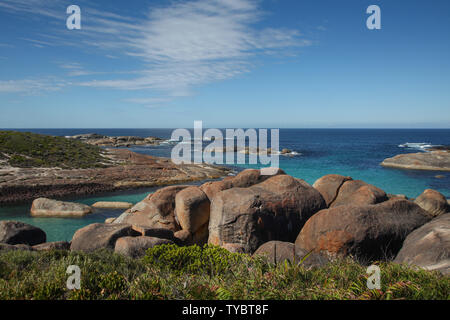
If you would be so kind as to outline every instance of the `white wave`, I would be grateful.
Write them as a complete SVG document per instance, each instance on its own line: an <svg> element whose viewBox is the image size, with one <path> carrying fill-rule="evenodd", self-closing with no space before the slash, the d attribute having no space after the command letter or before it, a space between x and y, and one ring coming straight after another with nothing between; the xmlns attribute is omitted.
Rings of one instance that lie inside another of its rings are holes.
<svg viewBox="0 0 450 320"><path fill-rule="evenodd" d="M426 142L422 142L414 143L406 142L408 143L400 144L399 147L406 148L415 149L423 151L426 151L427 149L439 146L441 145L434 145L430 143Z"/></svg>

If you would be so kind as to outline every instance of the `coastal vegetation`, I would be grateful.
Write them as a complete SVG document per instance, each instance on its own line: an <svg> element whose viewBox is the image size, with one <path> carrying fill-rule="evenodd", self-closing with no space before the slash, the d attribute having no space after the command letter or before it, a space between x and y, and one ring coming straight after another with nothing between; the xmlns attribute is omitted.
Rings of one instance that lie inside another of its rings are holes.
<svg viewBox="0 0 450 320"><path fill-rule="evenodd" d="M367 289L366 267L349 258L339 259L320 268L309 268L288 262L273 264L261 257L252 257L246 254L229 252L222 248L210 245L181 247L173 245L161 245L147 250L146 255L138 260L120 255L104 249L88 253L84 252L55 250L47 251L0 251L0 299L155 299L159 300L174 299L371 299L450 299L450 278L435 272L413 269L404 265L390 262L376 262L381 270L381 289ZM66 289L67 276L66 271L69 265L78 265L81 270L81 288L73 290Z"/></svg>
<svg viewBox="0 0 450 320"><path fill-rule="evenodd" d="M102 155L102 150L100 147L86 144L77 140L60 137L43 135L27 132L5 131L0 131L0 160L6 161L10 166L22 168L49 167L59 167L65 169L75 169L98 168L107 167L109 160Z"/></svg>

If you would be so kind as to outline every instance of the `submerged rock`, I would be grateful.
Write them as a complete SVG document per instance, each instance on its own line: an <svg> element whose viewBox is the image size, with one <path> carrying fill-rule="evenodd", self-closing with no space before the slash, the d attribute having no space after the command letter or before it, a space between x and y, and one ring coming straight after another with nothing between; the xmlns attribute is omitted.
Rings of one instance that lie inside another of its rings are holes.
<svg viewBox="0 0 450 320"><path fill-rule="evenodd" d="M31 209L31 215L37 217L81 217L87 214L92 212L92 208L87 205L78 203L59 201L45 198L38 198L33 201Z"/></svg>
<svg viewBox="0 0 450 320"><path fill-rule="evenodd" d="M132 207L133 205L132 203L126 202L122 202L104 201L100 201L93 204L92 207L97 208L117 209L128 209Z"/></svg>

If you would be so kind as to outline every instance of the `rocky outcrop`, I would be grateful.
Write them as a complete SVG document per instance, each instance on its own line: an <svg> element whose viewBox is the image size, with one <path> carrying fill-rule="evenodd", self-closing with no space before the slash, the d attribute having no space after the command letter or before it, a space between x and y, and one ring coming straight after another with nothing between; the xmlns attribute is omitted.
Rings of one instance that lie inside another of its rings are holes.
<svg viewBox="0 0 450 320"><path fill-rule="evenodd" d="M70 249L73 251L84 251L88 252L104 248L113 249L118 238L130 236L140 236L141 234L133 229L131 225L127 224L108 224L94 223L76 231L72 239Z"/></svg>
<svg viewBox="0 0 450 320"><path fill-rule="evenodd" d="M294 243L289 242L275 241L269 241L260 246L255 252L252 256L262 256L266 258L268 262L276 264L283 263L287 260L294 264L302 264L302 266L307 268L316 267L322 266L326 264L330 261L327 257L318 253L310 252L306 252L296 247Z"/></svg>
<svg viewBox="0 0 450 320"><path fill-rule="evenodd" d="M379 204L359 206L345 205L338 206L318 212L307 221L296 240L296 246L305 251L322 252L332 257L350 255L355 256L364 261L369 261L389 258L396 255L400 249L404 240L409 233L428 222L431 218L429 214L413 202L406 200L390 200Z"/></svg>
<svg viewBox="0 0 450 320"><path fill-rule="evenodd" d="M180 186L171 186L159 189L155 193L151 194L128 210L126 211L113 222L113 224L121 223L125 223L153 228L162 228L171 230L175 232L181 229L177 221L176 223L174 212L175 208L175 198L177 193L189 186L178 185Z"/></svg>
<svg viewBox="0 0 450 320"><path fill-rule="evenodd" d="M175 239L174 232L170 230L161 228L151 228L140 226L133 225L132 228L134 230L143 236L153 237L157 238L166 239L173 241L175 241Z"/></svg>
<svg viewBox="0 0 450 320"><path fill-rule="evenodd" d="M175 231L174 236L176 240L175 242L179 244L179 245L186 246L193 245L194 243L193 236L189 231L185 230L180 230L176 232Z"/></svg>
<svg viewBox="0 0 450 320"><path fill-rule="evenodd" d="M35 244L32 248L37 251L41 251L60 250L69 250L70 248L70 243L65 241L59 241L55 242L48 242L36 245Z"/></svg>
<svg viewBox="0 0 450 320"><path fill-rule="evenodd" d="M30 251L34 251L33 247L25 244L19 244L13 245L4 243L0 243L0 252L3 251L14 251L19 250Z"/></svg>
<svg viewBox="0 0 450 320"><path fill-rule="evenodd" d="M43 243L46 241L46 234L43 230L39 228L22 222L14 221L0 221L0 243L3 243L12 245L21 244L25 244L31 246Z"/></svg>
<svg viewBox="0 0 450 320"><path fill-rule="evenodd" d="M114 209L128 209L132 207L134 205L131 203L127 202L123 202L105 201L100 201L93 204L92 205L93 208L97 208Z"/></svg>
<svg viewBox="0 0 450 320"><path fill-rule="evenodd" d="M106 136L93 133L90 134L83 134L72 136L67 136L66 138L79 140L84 142L88 144L100 146L105 147L120 147L143 146L154 146L161 145L159 144L165 140L157 137L148 137L126 136Z"/></svg>
<svg viewBox="0 0 450 320"><path fill-rule="evenodd" d="M447 202L447 200L444 195L443 195L437 191L430 189L426 189L420 196L416 198L414 202L433 216L438 216L446 213L450 211L450 207Z"/></svg>
<svg viewBox="0 0 450 320"><path fill-rule="evenodd" d="M58 198L68 196L80 196L113 191L145 187L152 187L184 183L188 181L196 181L221 178L231 172L227 168L204 164L190 164L176 165L170 159L156 157L135 153L126 149L106 149L104 156L110 166L103 168L75 169L45 168L20 168L2 167L0 162L0 204L27 202L41 197L50 198Z"/></svg>
<svg viewBox="0 0 450 320"><path fill-rule="evenodd" d="M324 208L326 204L319 192L302 180L286 175L275 175L264 181L247 188L239 188L235 187L217 193L212 199L209 229L209 237L208 242L212 244L222 246L228 243L241 244L247 253L252 253L263 243L271 240L294 241L304 223L316 212Z"/></svg>
<svg viewBox="0 0 450 320"><path fill-rule="evenodd" d="M336 174L330 174L322 177L315 181L313 187L319 191L323 197L325 201L327 206L330 206L331 204L336 198L342 185L347 181L353 180L352 178Z"/></svg>
<svg viewBox="0 0 450 320"><path fill-rule="evenodd" d="M109 224L114 222L116 219L117 218L111 217L110 218L106 218L104 222L105 224Z"/></svg>
<svg viewBox="0 0 450 320"><path fill-rule="evenodd" d="M449 275L450 273L450 214L445 214L436 218L419 228L409 234L405 240L401 249L394 261L398 263L404 263L420 267L429 270L437 270L444 274Z"/></svg>
<svg viewBox="0 0 450 320"><path fill-rule="evenodd" d="M150 195L115 219L112 223L124 223L151 228L162 228L170 230L178 234L177 241L185 245L192 244L202 245L208 241L209 233L210 201L217 193L223 190L239 187L248 187L262 182L273 176L266 174L267 169L260 170L256 169L247 169L232 177L227 177L221 181L207 182L199 187L195 186L172 186L163 188ZM281 169L270 170L270 174L285 174Z"/></svg>
<svg viewBox="0 0 450 320"><path fill-rule="evenodd" d="M138 237L125 237L119 238L116 242L114 251L119 254L125 255L130 257L137 258L141 257L145 255L147 249L152 248L155 246L165 244L172 244L173 242L169 240L146 236L140 236Z"/></svg>
<svg viewBox="0 0 450 320"><path fill-rule="evenodd" d="M295 247L294 243L289 242L277 241L270 241L263 244L254 252L253 256L262 256L266 257L269 262L275 264L283 262L287 260L293 263L300 260L295 251Z"/></svg>
<svg viewBox="0 0 450 320"><path fill-rule="evenodd" d="M435 151L425 152L405 154L401 154L393 157L385 159L381 164L382 166L387 167L405 169L423 170L442 171L450 171L450 151L446 150L437 150Z"/></svg>
<svg viewBox="0 0 450 320"><path fill-rule="evenodd" d="M87 205L78 203L68 202L59 201L45 198L38 198L33 201L31 209L31 215L37 217L81 217L87 214L92 212L92 208Z"/></svg>

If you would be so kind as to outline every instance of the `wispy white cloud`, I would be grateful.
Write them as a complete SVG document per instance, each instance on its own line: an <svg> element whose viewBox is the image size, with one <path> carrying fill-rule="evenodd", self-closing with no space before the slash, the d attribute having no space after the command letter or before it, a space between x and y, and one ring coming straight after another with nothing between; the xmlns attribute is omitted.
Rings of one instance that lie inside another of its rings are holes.
<svg viewBox="0 0 450 320"><path fill-rule="evenodd" d="M76 83L80 86L126 90L147 90L150 96L159 93L169 98L191 94L195 87L210 83L234 78L252 70L254 59L264 56L291 55L300 47L311 45L310 41L304 39L298 30L282 28L258 28L255 24L265 17L259 6L260 2L256 0L192 0L171 2L164 6L151 7L147 14L136 17L130 17L115 13L101 11L86 5L82 5L82 29L71 33L73 45L93 48L107 58L115 58L119 56L127 56L142 63L142 70L134 77L126 76L115 73L110 76ZM0 6L11 11L27 11L31 6L30 1L41 7L33 13L60 19L55 10L48 6L50 2L41 0L4 0ZM67 41L63 35L68 30L59 30L52 41L35 39L35 45L42 45L58 43L66 45ZM97 73L87 71L78 64L66 68L70 76L94 75ZM128 101L144 104L136 98ZM61 7L63 1L56 0Z"/></svg>
<svg viewBox="0 0 450 320"><path fill-rule="evenodd" d="M204 84L233 78L241 74L251 71L252 67L251 59L263 55L281 53L287 49L310 45L309 41L302 38L298 30L269 28L260 30L253 25L263 17L263 13L258 6L258 1L244 0L221 1L217 0L197 0L186 2L175 2L168 6L155 8L149 11L147 19L134 24L127 22L118 22L93 28L96 31L120 36L119 41L109 42L108 40L95 44L104 48L114 48L119 45L128 55L139 58L145 63L146 69L140 77L132 79L95 80L81 83L86 86L131 90L153 89L165 91L170 96L191 91L193 87Z"/></svg>
<svg viewBox="0 0 450 320"><path fill-rule="evenodd" d="M163 97L165 98L157 97L153 97L149 98L134 98L126 99L123 101L138 104L139 104L144 106L148 108L157 108L166 106L168 102L172 102L173 98Z"/></svg>
<svg viewBox="0 0 450 320"><path fill-rule="evenodd" d="M64 8L63 4L68 2L57 0L50 1L42 0L2 0L0 3L0 8L9 12L16 13L28 13L33 14L34 17L40 16L44 16L44 17L62 20L66 19L65 10L60 10L60 8Z"/></svg>
<svg viewBox="0 0 450 320"><path fill-rule="evenodd" d="M0 81L0 92L7 93L39 94L45 92L53 91L57 91L70 84L60 79L48 78L44 79L30 79L12 80Z"/></svg>

